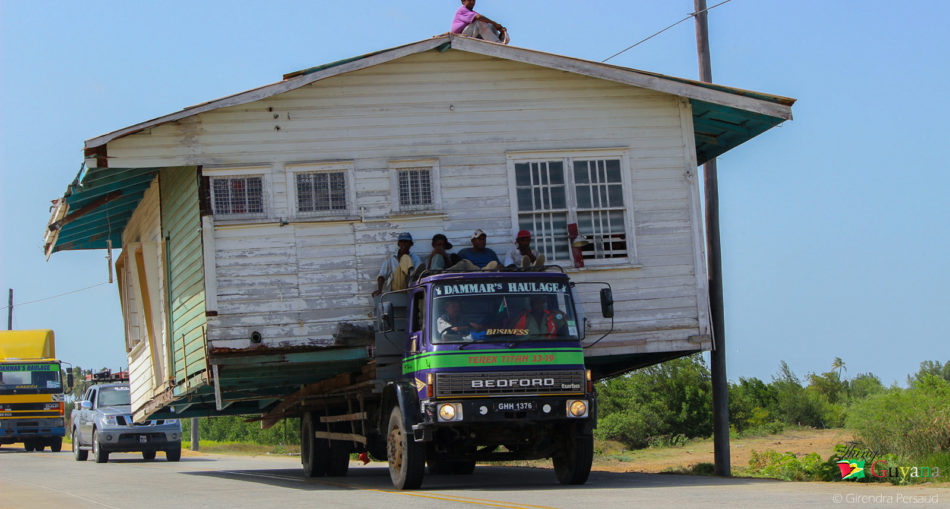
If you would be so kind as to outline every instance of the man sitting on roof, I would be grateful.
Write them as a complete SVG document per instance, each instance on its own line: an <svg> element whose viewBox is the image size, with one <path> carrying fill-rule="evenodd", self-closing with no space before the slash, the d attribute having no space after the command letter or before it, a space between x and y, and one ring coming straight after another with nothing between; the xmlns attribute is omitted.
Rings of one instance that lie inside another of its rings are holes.
<svg viewBox="0 0 950 509"><path fill-rule="evenodd" d="M497 254L491 249L486 247L487 240L487 236L484 231L480 229L476 229L471 238L472 247L463 249L457 254L462 260L449 269L457 271L471 271L484 269L489 270L496 269L499 265L499 260Z"/></svg>
<svg viewBox="0 0 950 509"><path fill-rule="evenodd" d="M411 234L407 232L399 233L397 244L397 252L384 259L377 280L378 288L373 293L374 297L381 294L385 285L392 291L403 290L407 288L408 277L414 266L420 265L421 261L418 256L410 252L413 242Z"/></svg>
<svg viewBox="0 0 950 509"><path fill-rule="evenodd" d="M467 36L479 38L492 42L496 42L507 44L509 40L506 28L500 24L474 11L476 0L461 0L462 6L458 9L452 22L450 32Z"/></svg>
<svg viewBox="0 0 950 509"><path fill-rule="evenodd" d="M530 247L531 241L531 232L527 230L520 230L517 234L515 241L517 246L507 253L504 263L506 267L516 266L514 267L540 267L544 266L545 258L543 254L539 254Z"/></svg>

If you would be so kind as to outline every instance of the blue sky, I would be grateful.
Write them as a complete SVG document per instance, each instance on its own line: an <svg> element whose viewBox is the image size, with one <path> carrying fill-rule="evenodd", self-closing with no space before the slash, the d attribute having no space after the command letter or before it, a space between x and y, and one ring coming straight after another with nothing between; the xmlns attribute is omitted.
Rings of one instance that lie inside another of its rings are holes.
<svg viewBox="0 0 950 509"><path fill-rule="evenodd" d="M719 160L719 170L729 379L754 376L769 381L783 359L797 374L828 371L835 356L846 361L847 376L872 371L886 383L901 382L925 360L950 361L950 262L950 214L944 196L950 188L950 173L939 151L949 134L946 88L950 78L950 39L944 21L950 17L950 3L944 1L734 0L709 12L714 82L796 98L795 119L729 152ZM57 333L59 357L84 367L125 366L120 310L115 285L107 285L105 251L56 253L47 263L41 248L50 200L60 196L78 171L86 139L195 104L277 81L287 72L427 38L446 31L458 4L451 0L408 0L404 2L222 1L141 3L121 1L57 2L0 0L0 306L6 306L8 287L15 290L14 328L53 328ZM693 8L692 0L517 0L479 0L476 9L508 26L515 46L599 61L685 17ZM695 27L691 19L610 61L614 64L696 79ZM94 288L53 299L29 303L89 286Z"/></svg>

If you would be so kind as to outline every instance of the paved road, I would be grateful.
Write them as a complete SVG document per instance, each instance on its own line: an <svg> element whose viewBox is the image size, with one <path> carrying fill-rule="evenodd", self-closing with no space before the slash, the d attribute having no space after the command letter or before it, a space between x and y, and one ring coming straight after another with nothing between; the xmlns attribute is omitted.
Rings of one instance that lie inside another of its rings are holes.
<svg viewBox="0 0 950 509"><path fill-rule="evenodd" d="M557 483L552 470L523 468L479 466L472 476L428 476L421 490L409 492L393 491L385 464L375 463L365 466L352 463L349 476L342 478L304 479L297 458L245 457L213 455L183 457L180 463L167 463L161 453L155 462L146 462L135 454L112 454L109 464L76 463L69 452L26 453L5 447L0 450L0 508L39 508L52 507L69 509L102 508L158 509L179 508L291 508L302 507L416 509L459 507L486 507L520 509L569 508L606 509L634 507L658 508L719 507L884 507L950 507L950 489L859 485L851 483L792 483L765 480L727 479L690 476L594 472L586 486L565 488Z"/></svg>

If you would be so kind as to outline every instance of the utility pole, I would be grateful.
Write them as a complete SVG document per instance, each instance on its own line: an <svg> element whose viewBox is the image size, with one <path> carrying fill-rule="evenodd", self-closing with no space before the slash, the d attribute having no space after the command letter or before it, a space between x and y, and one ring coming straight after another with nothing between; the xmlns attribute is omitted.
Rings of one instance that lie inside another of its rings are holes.
<svg viewBox="0 0 950 509"><path fill-rule="evenodd" d="M13 289L11 288L9 289L8 310L8 330L12 330L13 303Z"/></svg>
<svg viewBox="0 0 950 509"><path fill-rule="evenodd" d="M728 386L726 372L725 337L723 300L717 168L715 159L710 159L704 166L705 221L707 242L707 264L709 283L710 307L713 329L713 348L710 355L713 401L714 457L715 473L720 476L731 477L731 467L729 435ZM708 29L706 0L694 0L697 48L699 61L700 81L712 83Z"/></svg>
<svg viewBox="0 0 950 509"><path fill-rule="evenodd" d="M191 420L190 430L191 446L192 451L199 451L199 418L193 417Z"/></svg>

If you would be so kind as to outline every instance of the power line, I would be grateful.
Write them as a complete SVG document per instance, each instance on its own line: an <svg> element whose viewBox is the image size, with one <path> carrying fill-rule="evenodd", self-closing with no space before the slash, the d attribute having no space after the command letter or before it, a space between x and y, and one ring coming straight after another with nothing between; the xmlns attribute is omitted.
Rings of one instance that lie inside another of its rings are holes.
<svg viewBox="0 0 950 509"><path fill-rule="evenodd" d="M22 306L45 301L72 294L91 289L100 286L110 284L106 282L103 282L98 284L83 288L44 298L32 301L25 302L21 303L14 303L14 307ZM0 310L6 309L11 306L3 306Z"/></svg>
<svg viewBox="0 0 950 509"><path fill-rule="evenodd" d="M602 59L602 64L637 46L687 20L703 12L707 12L712 9L720 6L731 1L732 0L724 0L724 1L700 11L693 12L682 19L663 29L618 52L603 60Z"/></svg>

